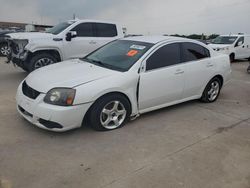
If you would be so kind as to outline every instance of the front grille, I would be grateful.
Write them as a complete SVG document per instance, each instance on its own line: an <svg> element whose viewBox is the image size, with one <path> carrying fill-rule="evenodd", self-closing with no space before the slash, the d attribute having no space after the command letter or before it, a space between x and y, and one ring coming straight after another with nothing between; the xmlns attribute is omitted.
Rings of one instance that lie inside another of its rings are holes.
<svg viewBox="0 0 250 188"><path fill-rule="evenodd" d="M24 95L32 99L36 99L40 94L41 93L37 91L27 85L26 81L24 81L22 85L22 90Z"/></svg>

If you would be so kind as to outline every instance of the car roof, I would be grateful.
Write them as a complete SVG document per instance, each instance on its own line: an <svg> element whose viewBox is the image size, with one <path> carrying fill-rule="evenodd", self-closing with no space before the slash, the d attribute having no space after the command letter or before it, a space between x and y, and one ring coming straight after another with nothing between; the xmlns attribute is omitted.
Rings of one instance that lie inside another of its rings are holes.
<svg viewBox="0 0 250 188"><path fill-rule="evenodd" d="M101 23L116 24L116 22L114 22L106 20L102 20L88 19L76 19L74 20L68 20L68 22L78 22L76 23L86 22Z"/></svg>
<svg viewBox="0 0 250 188"><path fill-rule="evenodd" d="M250 35L246 34L231 34L229 35L221 35L219 36L226 37L241 37L239 36L249 37Z"/></svg>
<svg viewBox="0 0 250 188"><path fill-rule="evenodd" d="M162 42L168 42L177 41L190 42L194 42L194 40L180 37L166 36L138 36L134 37L129 37L121 39L123 40L128 40L142 42L150 43L155 44Z"/></svg>

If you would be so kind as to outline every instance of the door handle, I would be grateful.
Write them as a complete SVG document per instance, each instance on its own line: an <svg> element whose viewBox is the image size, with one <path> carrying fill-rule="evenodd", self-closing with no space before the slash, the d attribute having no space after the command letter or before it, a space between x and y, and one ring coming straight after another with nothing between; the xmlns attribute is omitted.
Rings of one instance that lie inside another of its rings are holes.
<svg viewBox="0 0 250 188"><path fill-rule="evenodd" d="M177 69L175 73L176 75L183 74L185 72L183 70L179 69Z"/></svg>
<svg viewBox="0 0 250 188"><path fill-rule="evenodd" d="M94 41L90 41L89 44L96 44L98 42Z"/></svg>

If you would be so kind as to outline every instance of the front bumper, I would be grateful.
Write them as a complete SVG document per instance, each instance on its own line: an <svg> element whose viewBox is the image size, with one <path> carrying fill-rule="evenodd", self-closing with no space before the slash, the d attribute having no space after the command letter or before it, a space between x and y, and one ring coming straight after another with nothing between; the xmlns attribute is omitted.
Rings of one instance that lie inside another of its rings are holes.
<svg viewBox="0 0 250 188"><path fill-rule="evenodd" d="M14 54L13 52L9 53L11 54L7 56L7 63L12 62L13 64L18 66L22 68L25 68L25 64L28 56L28 53L30 52L26 51L21 54Z"/></svg>
<svg viewBox="0 0 250 188"><path fill-rule="evenodd" d="M46 95L42 93L34 100L25 96L22 91L22 82L18 89L16 97L17 105L17 109L20 114L27 120L31 123L40 128L56 132L63 132L72 129L81 127L83 119L88 110L92 103L83 104L75 106L67 107L57 106L48 104L43 102L44 96Z"/></svg>

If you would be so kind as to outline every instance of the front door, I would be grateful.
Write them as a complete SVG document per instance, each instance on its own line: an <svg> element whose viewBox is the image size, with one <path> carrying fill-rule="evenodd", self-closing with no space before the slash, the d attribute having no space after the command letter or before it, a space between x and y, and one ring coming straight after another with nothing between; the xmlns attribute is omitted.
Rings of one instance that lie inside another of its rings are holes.
<svg viewBox="0 0 250 188"><path fill-rule="evenodd" d="M64 49L67 59L70 59L83 57L93 51L98 48L95 35L94 33L93 24L91 23L81 23L71 30L71 31L75 31L77 32L77 36L70 41L65 41Z"/></svg>
<svg viewBox="0 0 250 188"><path fill-rule="evenodd" d="M249 57L248 53L247 46L245 43L245 41L244 37L240 37L236 43L235 46L235 57L236 59L247 58Z"/></svg>
<svg viewBox="0 0 250 188"><path fill-rule="evenodd" d="M172 43L159 48L146 60L146 70L140 74L139 95L139 108L140 112L148 111L165 105L169 103L173 103L181 99L182 97L184 85L184 75L185 71L182 64L180 64L181 60L180 53L180 43Z"/></svg>

